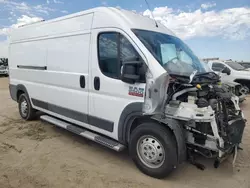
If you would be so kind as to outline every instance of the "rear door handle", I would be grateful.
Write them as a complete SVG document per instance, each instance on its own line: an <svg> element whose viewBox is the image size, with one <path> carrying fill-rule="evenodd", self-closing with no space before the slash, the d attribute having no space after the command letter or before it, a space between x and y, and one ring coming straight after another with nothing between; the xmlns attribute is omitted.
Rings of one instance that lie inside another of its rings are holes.
<svg viewBox="0 0 250 188"><path fill-rule="evenodd" d="M94 86L95 90L100 90L100 78L99 77L95 77L94 80Z"/></svg>
<svg viewBox="0 0 250 188"><path fill-rule="evenodd" d="M86 84L85 80L85 76L81 75L80 78L80 86L81 88L85 88Z"/></svg>

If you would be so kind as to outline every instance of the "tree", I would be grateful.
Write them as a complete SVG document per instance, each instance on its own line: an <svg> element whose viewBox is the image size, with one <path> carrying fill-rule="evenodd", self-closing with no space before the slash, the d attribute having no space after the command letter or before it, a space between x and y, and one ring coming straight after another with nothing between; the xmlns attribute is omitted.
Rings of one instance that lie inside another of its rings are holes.
<svg viewBox="0 0 250 188"><path fill-rule="evenodd" d="M4 66L8 66L8 58L0 58L0 67L1 65Z"/></svg>

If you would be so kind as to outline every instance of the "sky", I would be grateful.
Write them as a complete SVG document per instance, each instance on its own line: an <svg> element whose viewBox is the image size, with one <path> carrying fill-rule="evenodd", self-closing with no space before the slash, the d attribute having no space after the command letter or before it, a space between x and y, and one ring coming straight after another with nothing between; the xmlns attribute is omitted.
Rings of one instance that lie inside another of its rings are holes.
<svg viewBox="0 0 250 188"><path fill-rule="evenodd" d="M18 26L42 20L47 20L80 11L100 6L110 6L135 11L146 16L152 17L151 10L155 19L163 24L171 30L187 44L199 58L218 57L222 59L231 59L239 61L250 61L250 0L216 0L212 1L200 0L147 0L150 6L150 12L145 0L56 0L0 0L0 57L8 56L8 36L11 32L11 30L17 28Z"/></svg>

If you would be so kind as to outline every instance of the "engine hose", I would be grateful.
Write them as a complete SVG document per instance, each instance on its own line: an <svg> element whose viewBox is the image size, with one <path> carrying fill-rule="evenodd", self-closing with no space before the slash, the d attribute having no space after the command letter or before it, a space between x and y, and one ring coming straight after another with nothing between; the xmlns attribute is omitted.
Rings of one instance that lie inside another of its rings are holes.
<svg viewBox="0 0 250 188"><path fill-rule="evenodd" d="M185 93L199 90L195 87L191 87L193 88L187 88L182 90L178 92L173 95L172 100L176 100L177 98L178 97L184 94Z"/></svg>

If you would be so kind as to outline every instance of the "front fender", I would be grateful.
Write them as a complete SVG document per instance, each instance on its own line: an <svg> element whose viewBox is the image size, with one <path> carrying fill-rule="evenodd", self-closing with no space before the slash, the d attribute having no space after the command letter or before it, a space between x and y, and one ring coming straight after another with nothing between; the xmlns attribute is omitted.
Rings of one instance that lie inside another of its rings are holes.
<svg viewBox="0 0 250 188"><path fill-rule="evenodd" d="M186 143L185 137L184 130L178 121L174 119L164 118L158 115L156 115L151 118L157 121L162 123L173 131L176 140L178 155L178 159L179 163L181 163L186 160L187 156Z"/></svg>

